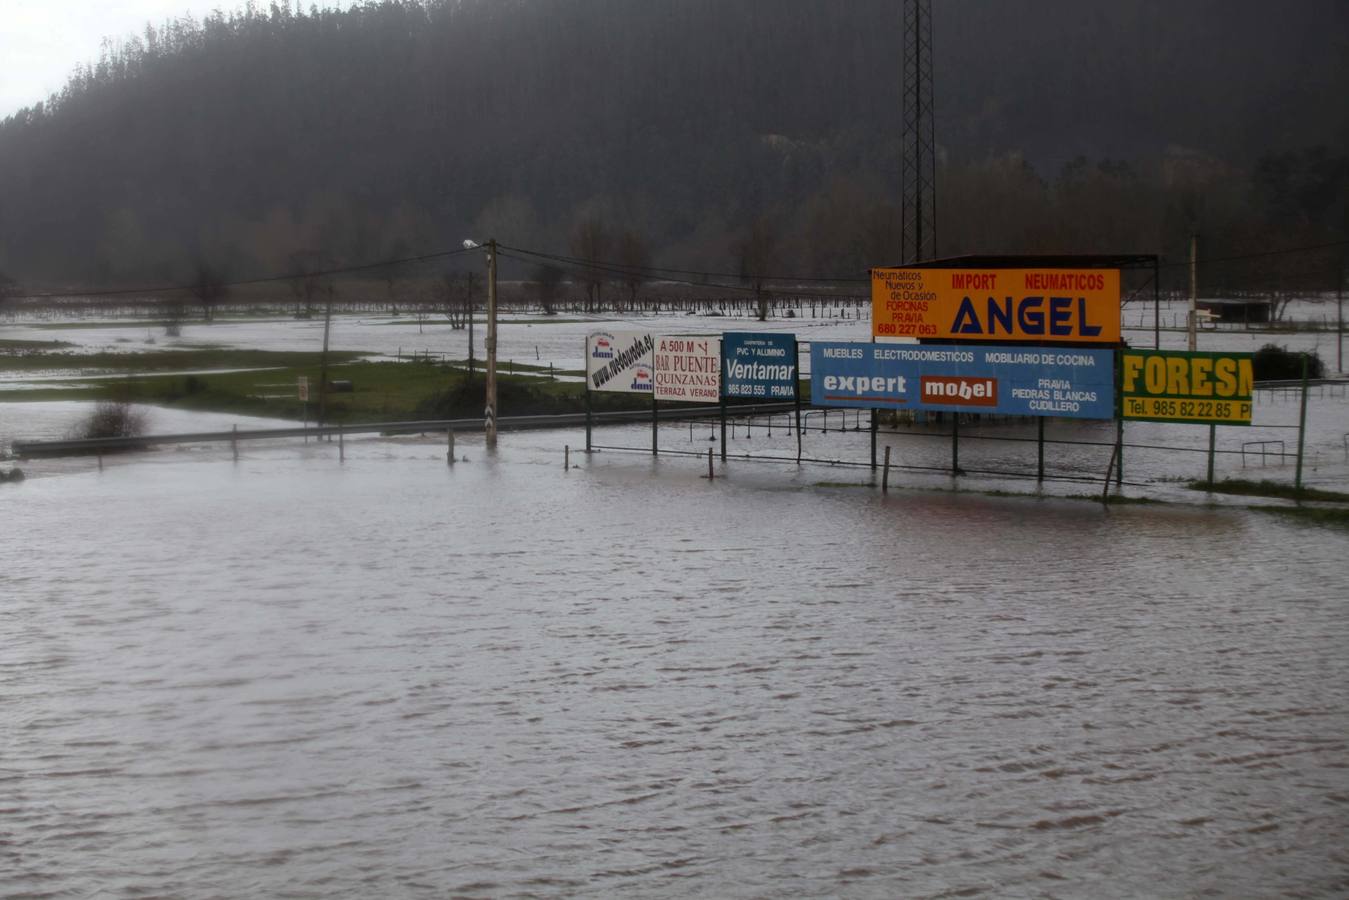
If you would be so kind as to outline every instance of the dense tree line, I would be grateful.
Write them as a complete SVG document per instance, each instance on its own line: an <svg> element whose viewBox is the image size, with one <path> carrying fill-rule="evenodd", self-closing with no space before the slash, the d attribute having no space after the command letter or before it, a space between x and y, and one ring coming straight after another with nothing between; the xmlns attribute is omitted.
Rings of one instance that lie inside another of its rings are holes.
<svg viewBox="0 0 1349 900"><path fill-rule="evenodd" d="M172 21L107 46L97 63L78 69L60 94L0 122L0 270L31 284L119 284L165 279L197 284L427 252L476 236L638 267L653 263L741 274L750 286L763 273L858 277L871 265L896 263L901 7L896 0L427 0L383 0L345 11L294 11L288 2ZM1345 18L1339 3L1309 0L1269 25L1253 1L1130 4L1045 0L1030 17L1016 5L953 0L938 5L939 252L1158 252L1182 259L1191 230L1201 232L1207 256L1236 256L1272 247L1330 243L1349 235ZM1328 280L1341 259L1333 249L1281 263L1214 264L1205 277L1272 290ZM1219 15L1225 41L1199 49L1191 42L1211 33ZM641 279L611 278L634 298Z"/></svg>

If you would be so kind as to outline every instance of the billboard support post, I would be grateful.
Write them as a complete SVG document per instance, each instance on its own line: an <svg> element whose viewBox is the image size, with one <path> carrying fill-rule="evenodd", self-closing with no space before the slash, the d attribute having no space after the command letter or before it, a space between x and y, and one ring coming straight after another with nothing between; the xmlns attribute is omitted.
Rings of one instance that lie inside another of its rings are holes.
<svg viewBox="0 0 1349 900"><path fill-rule="evenodd" d="M1116 489L1122 489L1123 469L1124 425L1122 387L1123 389L1123 353L1118 351L1115 355L1115 399L1117 432L1116 437L1115 455L1116 469ZM1107 470L1107 489L1109 480L1109 470Z"/></svg>
<svg viewBox="0 0 1349 900"><path fill-rule="evenodd" d="M953 411L952 416L952 476L959 476L960 470L958 462L959 448L959 413Z"/></svg>
<svg viewBox="0 0 1349 900"><path fill-rule="evenodd" d="M1117 422L1116 449L1116 488L1122 488L1123 472L1124 422L1121 417Z"/></svg>
<svg viewBox="0 0 1349 900"><path fill-rule="evenodd" d="M800 377L799 355L800 341L794 341L793 386L794 414L797 449L796 463L800 464L802 457L802 434Z"/></svg>
<svg viewBox="0 0 1349 900"><path fill-rule="evenodd" d="M658 402L653 393L651 410L652 448L653 457L658 455Z"/></svg>
<svg viewBox="0 0 1349 900"><path fill-rule="evenodd" d="M1303 352L1302 357L1301 399L1298 430L1298 444L1296 466L1295 489L1301 492L1305 441L1305 434L1308 388L1309 372L1309 359L1307 354Z"/></svg>
<svg viewBox="0 0 1349 900"><path fill-rule="evenodd" d="M877 469L877 443L878 421L877 412L873 407L870 411L870 467L873 472Z"/></svg>
<svg viewBox="0 0 1349 900"><path fill-rule="evenodd" d="M1213 487L1213 456L1215 444L1218 444L1218 426L1210 422L1209 427L1209 487Z"/></svg>
<svg viewBox="0 0 1349 900"><path fill-rule="evenodd" d="M720 402L719 416L720 420L720 453L721 459L724 463L727 458L727 449L726 445L727 435L727 404L725 396L723 395Z"/></svg>
<svg viewBox="0 0 1349 900"><path fill-rule="evenodd" d="M1037 418L1037 481L1044 481L1044 453L1045 417L1041 416Z"/></svg>
<svg viewBox="0 0 1349 900"><path fill-rule="evenodd" d="M585 424L586 443L585 452L589 455L592 451L592 440L593 412L591 392L589 388L589 381L587 380L585 395L585 413L586 417Z"/></svg>

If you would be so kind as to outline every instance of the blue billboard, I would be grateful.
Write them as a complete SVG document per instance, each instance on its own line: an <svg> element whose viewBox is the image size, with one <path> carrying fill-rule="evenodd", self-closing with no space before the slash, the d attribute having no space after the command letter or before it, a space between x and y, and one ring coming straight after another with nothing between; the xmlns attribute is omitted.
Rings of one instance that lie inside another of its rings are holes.
<svg viewBox="0 0 1349 900"><path fill-rule="evenodd" d="M1098 419L1114 418L1114 359L1113 350L1011 346L921 345L815 342L811 346L812 405L871 408L992 413Z"/></svg>
<svg viewBox="0 0 1349 900"><path fill-rule="evenodd" d="M771 400L791 400L795 398L798 373L797 348L795 334L727 332L722 336L722 374L723 396L730 398L749 398Z"/></svg>

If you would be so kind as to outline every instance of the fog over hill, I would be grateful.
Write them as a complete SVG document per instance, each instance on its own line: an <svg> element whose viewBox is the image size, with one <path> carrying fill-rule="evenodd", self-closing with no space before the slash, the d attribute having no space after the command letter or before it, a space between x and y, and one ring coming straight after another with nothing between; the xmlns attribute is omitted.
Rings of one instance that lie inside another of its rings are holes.
<svg viewBox="0 0 1349 900"><path fill-rule="evenodd" d="M153 26L75 75L59 96L0 122L0 270L29 283L92 285L183 278L201 261L242 278L442 249L491 234L517 246L723 271L741 264L778 273L858 276L870 265L896 261L903 4L894 0L450 0L384 3L299 15L275 6ZM1339 0L1305 0L1276 8L1249 0L1120 3L1101 0L1040 0L1034 5L938 0L934 15L940 177L938 252L1119 251L1182 254L1190 229L1199 229L1214 252L1342 240L1349 232L1349 7ZM1295 273L1229 269L1225 275L1280 286ZM1325 254L1301 265L1322 277L1336 262Z"/></svg>

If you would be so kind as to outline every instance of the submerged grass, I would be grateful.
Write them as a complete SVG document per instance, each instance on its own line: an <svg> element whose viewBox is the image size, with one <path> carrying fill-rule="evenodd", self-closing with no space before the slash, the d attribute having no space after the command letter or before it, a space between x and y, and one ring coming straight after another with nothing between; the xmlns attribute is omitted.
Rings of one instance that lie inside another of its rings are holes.
<svg viewBox="0 0 1349 900"><path fill-rule="evenodd" d="M1255 481L1234 479L1213 483L1202 481L1192 481L1186 486L1193 490L1243 496L1252 496L1278 498L1302 501L1318 501L1349 502L1349 494L1306 487L1298 488L1291 484L1267 481Z"/></svg>
<svg viewBox="0 0 1349 900"><path fill-rule="evenodd" d="M1318 526L1325 526L1349 530L1349 509L1343 508L1313 507L1275 507L1261 506L1248 508L1261 512Z"/></svg>

